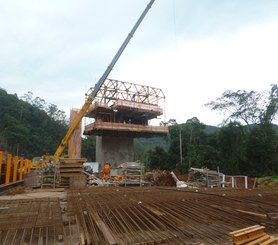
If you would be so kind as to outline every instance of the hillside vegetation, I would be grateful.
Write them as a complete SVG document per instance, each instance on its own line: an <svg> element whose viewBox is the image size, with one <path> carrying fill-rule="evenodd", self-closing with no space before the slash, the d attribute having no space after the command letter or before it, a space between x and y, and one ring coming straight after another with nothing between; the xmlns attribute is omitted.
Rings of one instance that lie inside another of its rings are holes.
<svg viewBox="0 0 278 245"><path fill-rule="evenodd" d="M22 98L18 98L17 94L8 94L5 90L0 88L0 150L6 150L14 155L23 156L27 158L32 158L36 156L40 156L45 153L53 154L67 130L67 122L65 118L65 113L61 111L53 104L48 105L41 99L37 97L33 99L30 92Z"/></svg>
<svg viewBox="0 0 278 245"><path fill-rule="evenodd" d="M278 127L272 123L278 112L278 86L273 84L267 98L256 92L236 91L238 92L227 91L214 102L207 104L214 110L227 111L232 112L220 127L209 126L204 124L194 117L179 125L174 121L169 122L169 134L166 138L136 139L134 145L134 153L135 159L145 163L147 169L176 170L182 173L186 173L190 167L217 169L228 175L244 175L255 176L278 175ZM5 150L13 154L30 158L41 155L45 153L54 154L68 127L68 122L64 112L58 109L56 105L48 104L42 99L38 97L33 98L33 94L29 92L20 98L16 95L8 94L4 89L0 89L0 150ZM95 137L90 136L82 138L82 156L91 161L95 161ZM263 97L263 104L258 100Z"/></svg>

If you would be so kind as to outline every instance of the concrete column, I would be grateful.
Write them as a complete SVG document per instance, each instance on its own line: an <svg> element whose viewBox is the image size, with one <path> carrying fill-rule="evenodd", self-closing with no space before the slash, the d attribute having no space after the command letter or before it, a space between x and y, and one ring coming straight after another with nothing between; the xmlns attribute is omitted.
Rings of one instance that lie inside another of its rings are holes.
<svg viewBox="0 0 278 245"><path fill-rule="evenodd" d="M101 168L102 168L104 163L110 163L112 168L124 162L129 162L134 161L134 149L133 145L134 143L134 139L132 138L119 137L97 136L96 139L96 161L100 163Z"/></svg>
<svg viewBox="0 0 278 245"><path fill-rule="evenodd" d="M75 130L68 144L68 154L70 158L81 158L81 132L82 124L80 121L80 123L76 129ZM71 109L70 114L70 125L72 125L80 110L78 109Z"/></svg>

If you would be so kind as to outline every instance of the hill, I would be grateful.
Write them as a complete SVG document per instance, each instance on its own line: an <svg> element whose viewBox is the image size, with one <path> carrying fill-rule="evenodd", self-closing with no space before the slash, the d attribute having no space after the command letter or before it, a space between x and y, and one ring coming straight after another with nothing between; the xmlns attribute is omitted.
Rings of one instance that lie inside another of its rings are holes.
<svg viewBox="0 0 278 245"><path fill-rule="evenodd" d="M28 97L28 102L21 99L15 94L8 94L4 89L0 88L0 150L6 150L14 155L24 156L30 159L36 156L40 156L46 152L53 154L67 130L67 123L65 119L64 112L58 110L57 106L52 104L50 105L46 104L43 100L37 97L33 100L30 96L32 93L29 92L29 96L25 96L25 100Z"/></svg>

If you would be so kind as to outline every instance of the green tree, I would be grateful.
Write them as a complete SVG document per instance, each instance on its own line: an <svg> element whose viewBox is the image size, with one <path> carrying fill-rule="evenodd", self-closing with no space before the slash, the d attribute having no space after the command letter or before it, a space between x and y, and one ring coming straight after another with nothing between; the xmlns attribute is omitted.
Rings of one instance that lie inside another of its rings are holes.
<svg viewBox="0 0 278 245"><path fill-rule="evenodd" d="M162 148L158 146L155 147L155 148L148 151L147 154L146 160L147 160L146 164L148 169L164 169L168 170L170 169L168 155L166 151Z"/></svg>
<svg viewBox="0 0 278 245"><path fill-rule="evenodd" d="M269 92L263 92L261 93L253 91L249 92L240 90L236 92L227 91L219 98L215 102L211 102L207 104L212 110L218 110L228 113L227 117L223 122L232 122L236 120L243 122L247 125L244 135L242 129L233 123L224 128L221 132L219 138L219 143L222 155L222 159L227 170L232 173L236 173L240 170L241 173L254 175L275 174L277 173L277 136L274 127L273 122L277 115L278 109L278 84L272 84Z"/></svg>
<svg viewBox="0 0 278 245"><path fill-rule="evenodd" d="M35 101L32 98L33 94L30 92L23 98L27 100L24 101L15 95L8 94L4 89L0 89L0 144L0 150L4 149L15 155L20 155L24 154L25 157L32 158L35 156L40 156L46 152L53 155L61 140L65 135L67 128L67 122L61 119L57 120L54 118L50 118L44 110L40 109L44 101L36 97ZM34 105L33 101L40 102L40 104Z"/></svg>
<svg viewBox="0 0 278 245"><path fill-rule="evenodd" d="M187 172L190 167L200 167L216 168L219 164L219 156L218 151L216 145L216 140L215 133L206 133L206 126L200 122L198 118L194 117L187 120L186 123L177 125L170 126L169 130L170 134L170 147L168 152L170 161L170 166L173 168L177 167L179 171L184 173ZM180 155L180 149L183 152Z"/></svg>
<svg viewBox="0 0 278 245"><path fill-rule="evenodd" d="M241 171L247 172L246 166L244 161L245 159L245 155L244 151L245 147L245 135L244 130L241 124L237 122L231 122L226 126L224 126L218 131L217 138L220 151L221 163L222 161L221 168L226 173L232 175L239 175Z"/></svg>
<svg viewBox="0 0 278 245"><path fill-rule="evenodd" d="M246 150L247 157L249 164L249 169L248 173L253 176L276 175L278 172L278 157L277 140L277 136L271 124L260 124L262 125L257 125L253 127L248 136Z"/></svg>
<svg viewBox="0 0 278 245"><path fill-rule="evenodd" d="M170 167L174 169L179 164L181 164L180 153L180 139L179 134L180 136L181 125L173 125L169 127L169 136L170 146L168 152L169 157L169 161ZM186 150L184 146L182 154L185 154ZM182 135L182 132L181 133Z"/></svg>
<svg viewBox="0 0 278 245"><path fill-rule="evenodd" d="M231 121L237 120L241 120L247 125L251 124L255 124L259 122L259 117L263 112L262 103L261 105L262 99L262 94L258 92L254 91L248 92L244 90L239 90L235 92L228 90L223 93L221 97L217 98L216 101L212 101L204 105L213 110L219 111L225 115L226 117L223 122L224 125Z"/></svg>
<svg viewBox="0 0 278 245"><path fill-rule="evenodd" d="M96 161L96 137L94 136L87 136L83 138L82 138L81 155L87 159L87 161L94 162Z"/></svg>
<svg viewBox="0 0 278 245"><path fill-rule="evenodd" d="M278 111L278 85L276 84L272 84L271 87L271 89L269 93L268 98L265 103L265 108L266 108L260 116L261 125L262 124L271 124L277 115Z"/></svg>
<svg viewBox="0 0 278 245"><path fill-rule="evenodd" d="M188 119L186 122L185 127L186 132L189 132L187 133L188 143L188 153L187 158L188 164L188 168L190 168L194 165L195 166L201 165L202 163L201 161L202 157L200 157L200 153L202 153L202 151L200 151L200 145L204 144L203 143L202 140L204 137L204 131L205 125L200 122L198 118L194 117L192 119Z"/></svg>
<svg viewBox="0 0 278 245"><path fill-rule="evenodd" d="M138 159L140 162L145 162L145 150L144 146L139 142L140 141L134 140L134 158L137 162Z"/></svg>

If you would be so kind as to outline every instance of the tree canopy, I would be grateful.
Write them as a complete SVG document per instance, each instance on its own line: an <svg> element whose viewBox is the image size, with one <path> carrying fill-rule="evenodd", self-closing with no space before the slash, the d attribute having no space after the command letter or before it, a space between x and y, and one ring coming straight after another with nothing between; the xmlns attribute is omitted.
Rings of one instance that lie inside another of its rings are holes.
<svg viewBox="0 0 278 245"><path fill-rule="evenodd" d="M271 123L275 118L277 114L278 110L278 84L272 84L269 92L263 92L251 91L239 90L235 92L228 90L223 93L221 97L217 98L216 101L212 101L204 105L213 110L219 111L227 117L224 120L223 124L236 120L242 122L243 122L247 125L253 124L266 123L266 122Z"/></svg>
<svg viewBox="0 0 278 245"><path fill-rule="evenodd" d="M278 175L278 126L273 124L278 112L278 85L272 85L269 92L228 91L224 92L221 97L207 104L213 110L225 111L226 117L223 124L219 127L205 125L196 117L189 119L184 123L178 125L173 119L169 126L169 136L162 139L139 139L135 141L135 157L147 164L148 169L158 169L177 170L185 174L190 167L217 169L228 175L234 175L241 174L255 176ZM19 99L16 94L12 95L7 93L4 89L0 89L0 150L6 150L15 155L23 155L29 158L40 156L45 153L53 154L67 131L68 123L64 112L58 109L56 105L46 103L42 98L34 97L30 91ZM82 139L82 156L91 161L95 161L95 138L91 136Z"/></svg>
<svg viewBox="0 0 278 245"><path fill-rule="evenodd" d="M19 99L16 94L12 95L7 93L4 89L0 89L0 150L6 150L14 155L24 156L30 158L41 155L47 152L53 154L55 151L66 131L68 123L64 112L55 107L55 116L53 116L45 109L49 106L44 101L37 96L34 100L32 97L32 93L30 92Z"/></svg>
<svg viewBox="0 0 278 245"><path fill-rule="evenodd" d="M212 130L206 125L202 123L195 117L188 119L184 124L177 124L175 120L170 121L168 142L170 147L166 153L157 148L147 152L150 166L158 167L159 166L164 167L167 162L167 169L173 170L176 169L182 172L186 173L190 167L196 167L201 168L205 167L216 170L218 168L226 174L231 175L236 175L240 174L255 176L273 175L278 174L278 127L273 124L278 112L278 86L274 83L269 91L263 92L239 90L235 92L229 90L224 92L221 97L205 105L211 108L224 113L226 117L221 126Z"/></svg>

